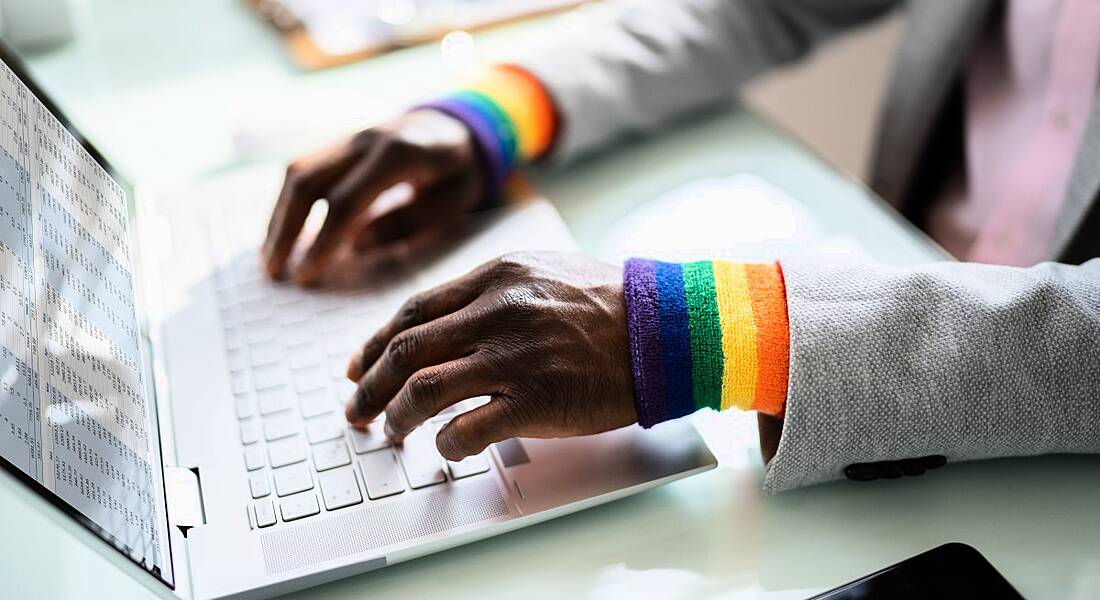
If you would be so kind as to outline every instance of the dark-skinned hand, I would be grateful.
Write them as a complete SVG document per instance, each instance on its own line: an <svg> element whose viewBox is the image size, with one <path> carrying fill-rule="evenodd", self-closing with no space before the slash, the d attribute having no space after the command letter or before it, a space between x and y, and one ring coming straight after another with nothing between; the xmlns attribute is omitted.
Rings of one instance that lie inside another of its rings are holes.
<svg viewBox="0 0 1100 600"><path fill-rule="evenodd" d="M621 269L582 255L553 253L506 255L483 265L464 276L410 298L394 318L368 340L348 365L348 377L359 385L345 408L349 423L361 429L384 411L386 435L397 442L445 408L470 397L491 396L489 403L455 417L437 435L437 448L446 459L457 460L479 453L490 444L517 436L545 438L595 434L636 422Z"/></svg>
<svg viewBox="0 0 1100 600"><path fill-rule="evenodd" d="M434 110L414 111L381 126L365 130L337 146L297 160L288 167L285 182L272 215L262 250L262 265L269 276L277 279L290 274L300 285L317 286L327 276L337 250L348 243L360 254L420 234L442 231L459 216L474 210L485 189L471 137L462 122ZM322 198L329 204L325 221L297 267L288 273L290 258L312 206ZM383 192L399 184L408 184L412 191L409 201L381 214L371 214L372 204Z"/></svg>

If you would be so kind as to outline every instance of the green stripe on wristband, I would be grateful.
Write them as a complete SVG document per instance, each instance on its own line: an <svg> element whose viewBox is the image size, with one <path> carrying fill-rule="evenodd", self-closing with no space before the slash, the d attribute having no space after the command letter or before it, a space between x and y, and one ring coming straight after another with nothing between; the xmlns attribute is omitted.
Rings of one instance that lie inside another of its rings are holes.
<svg viewBox="0 0 1100 600"><path fill-rule="evenodd" d="M506 167L510 169L517 164L518 156L519 140L516 129L511 120L501 107L489 96L479 91L465 89L454 92L451 96L473 106L496 123L496 130L506 156Z"/></svg>
<svg viewBox="0 0 1100 600"><path fill-rule="evenodd" d="M709 407L719 411L721 407L722 381L724 364L720 318L713 268L710 261L683 264L683 275L686 303L688 308L692 361L692 376L694 401L697 409Z"/></svg>

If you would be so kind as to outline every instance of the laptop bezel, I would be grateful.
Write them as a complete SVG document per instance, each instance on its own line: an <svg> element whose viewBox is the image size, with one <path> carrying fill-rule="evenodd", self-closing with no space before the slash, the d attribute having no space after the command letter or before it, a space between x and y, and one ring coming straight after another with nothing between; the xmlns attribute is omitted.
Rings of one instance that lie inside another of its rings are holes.
<svg viewBox="0 0 1100 600"><path fill-rule="evenodd" d="M135 285L135 310L141 335L142 365L147 374L146 389L153 412L150 425L156 428L159 479L162 493L162 506L166 536L162 543L167 547L168 565L168 579L149 568L110 541L113 536L74 507L5 458L0 455L0 468L91 533L106 546L123 557L139 570L173 591L177 589L177 578L170 523L167 512L167 491L164 481L164 454L163 433L160 428L160 409L152 367L154 355L149 332L149 321L141 301L141 294ZM31 75L20 57L4 42L0 40L0 59L91 156L120 186L126 196L129 241L135 257L140 253L135 227L134 213L136 209L134 188L126 177L108 161L104 155L80 132Z"/></svg>

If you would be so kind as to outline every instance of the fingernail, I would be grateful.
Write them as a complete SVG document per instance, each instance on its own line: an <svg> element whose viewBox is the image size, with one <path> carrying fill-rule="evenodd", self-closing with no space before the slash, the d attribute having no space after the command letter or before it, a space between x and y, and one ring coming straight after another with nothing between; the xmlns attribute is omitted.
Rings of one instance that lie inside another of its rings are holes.
<svg viewBox="0 0 1100 600"><path fill-rule="evenodd" d="M403 436L399 435L390 425L389 421L387 421L384 426L384 432L387 438L396 443L400 443L403 439Z"/></svg>
<svg viewBox="0 0 1100 600"><path fill-rule="evenodd" d="M363 417L359 409L360 406L354 397L345 403L345 418L351 427L361 431L366 431L372 420Z"/></svg>
<svg viewBox="0 0 1100 600"><path fill-rule="evenodd" d="M295 270L294 277L295 281L300 285L308 287L313 285L316 281L316 275L314 267L307 263L303 263Z"/></svg>
<svg viewBox="0 0 1100 600"><path fill-rule="evenodd" d="M356 382L362 377L362 353L359 351L355 351L349 361L346 372L346 375L349 380Z"/></svg>

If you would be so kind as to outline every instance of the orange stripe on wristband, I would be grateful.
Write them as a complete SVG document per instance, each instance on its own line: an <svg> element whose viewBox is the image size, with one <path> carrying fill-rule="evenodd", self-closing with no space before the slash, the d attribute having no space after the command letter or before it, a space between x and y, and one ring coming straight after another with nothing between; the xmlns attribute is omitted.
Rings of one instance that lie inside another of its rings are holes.
<svg viewBox="0 0 1100 600"><path fill-rule="evenodd" d="M789 327L785 291L781 267L776 263L771 265L763 264L745 264L752 303L753 316L756 327L757 374L754 399L751 409L777 416L783 413L787 392L789 361Z"/></svg>
<svg viewBox="0 0 1100 600"><path fill-rule="evenodd" d="M540 82L532 75L521 67L505 64L492 67L469 84L463 87L481 92L492 98L509 116L517 132L521 158L526 161L536 159L547 151L554 137L556 126L556 115L552 101Z"/></svg>

